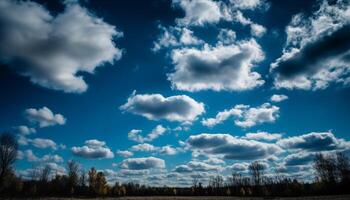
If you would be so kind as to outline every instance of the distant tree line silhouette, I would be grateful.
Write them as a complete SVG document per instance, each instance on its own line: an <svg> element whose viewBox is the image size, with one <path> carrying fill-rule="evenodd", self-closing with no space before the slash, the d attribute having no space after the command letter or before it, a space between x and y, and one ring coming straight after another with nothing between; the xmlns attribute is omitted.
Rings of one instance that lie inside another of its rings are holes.
<svg viewBox="0 0 350 200"><path fill-rule="evenodd" d="M209 184L205 186L195 177L191 187L153 187L132 183L120 183L116 182L113 186L108 185L104 173L92 168L87 172L80 170L79 164L74 161L68 161L66 166L67 172L65 175L57 175L50 178L51 170L49 166L44 167L39 171L34 170L30 180L26 180L16 176L12 167L16 159L18 148L17 142L13 135L8 133L4 133L0 135L0 195L3 197L44 197L48 196L63 197L97 197L110 196L114 197L127 196L149 196L153 195L180 196L281 196L335 195L336 194L350 194L350 165L349 158L344 154L339 152L333 155L316 154L314 161L314 168L316 172L316 179L311 183L306 183L286 177L277 175L273 177L264 175L265 168L264 165L256 161L251 163L249 167L250 176L248 177L238 173L234 173L225 180L219 175L210 178Z"/></svg>

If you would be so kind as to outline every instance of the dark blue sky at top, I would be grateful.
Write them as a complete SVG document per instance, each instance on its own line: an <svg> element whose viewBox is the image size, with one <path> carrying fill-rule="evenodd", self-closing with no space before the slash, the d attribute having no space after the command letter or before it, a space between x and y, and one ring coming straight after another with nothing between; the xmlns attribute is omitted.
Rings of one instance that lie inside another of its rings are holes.
<svg viewBox="0 0 350 200"><path fill-rule="evenodd" d="M104 0L94 1L81 1L83 6L107 23L115 26L118 31L122 31L124 36L115 40L116 45L124 51L121 59L111 64L107 63L102 67L98 67L94 74L82 73L89 87L87 91L81 94L69 93L48 89L31 83L27 77L20 76L6 64L1 64L0 69L0 131L12 131L14 126L29 124L23 115L24 109L48 107L55 113L61 113L67 120L66 125L38 128L35 136L52 139L57 143L65 144L67 148L58 152L65 160L76 159L87 167L94 166L101 168L111 168L112 163L119 163L123 158L117 156L112 159L93 160L75 157L70 151L71 146L82 146L86 140L95 139L105 141L112 151L127 149L136 143L127 139L127 134L132 129L142 129L144 134L150 132L156 125L160 124L166 127L175 128L180 124L163 120L157 121L151 121L141 116L121 111L118 107L125 103L134 90L139 94L153 94L158 93L164 96L180 95L185 94L196 100L205 104L206 113L193 123L189 131L169 132L150 143L156 146L172 145L177 146L179 140L185 141L190 135L204 133L227 133L237 136L241 136L248 132L265 131L272 133L282 133L286 136L299 135L310 132L324 132L331 130L339 138L350 139L349 112L350 88L335 84L323 90L296 90L276 89L272 88L272 80L269 71L270 64L281 56L286 39L285 27L290 23L292 16L300 12L309 13L316 4L316 1L269 1L271 7L266 11L247 11L246 15L256 22L264 26L267 30L266 34L257 40L265 54L265 59L259 63L256 69L266 82L263 86L245 91L222 91L218 92L212 91L187 92L171 89L171 84L165 75L174 69L168 54L170 52L163 49L158 52L152 52L153 43L161 32L157 27L160 24L166 27L175 25L175 18L180 18L184 16L182 9L172 7L171 2L164 0L144 1L130 0L110 1ZM273 123L265 123L249 128L242 128L235 126L232 119L210 128L201 125L200 120L204 118L214 117L218 111L231 108L237 104L245 104L253 106L258 106L268 101L272 94L286 94L290 99L277 104L280 108L280 117ZM193 27L194 35L210 44L215 44L218 31L215 24L202 27ZM168 170L191 159L191 154L187 152L171 156L162 155L157 156L166 160ZM250 37L248 28L236 23L220 22L220 26L230 28L236 31L238 40ZM64 7L61 1L37 1L49 10L54 15L63 11ZM21 169L31 167L30 163L21 160L16 166ZM37 149L33 152L42 155L53 150ZM135 153L135 157L148 156L150 153Z"/></svg>

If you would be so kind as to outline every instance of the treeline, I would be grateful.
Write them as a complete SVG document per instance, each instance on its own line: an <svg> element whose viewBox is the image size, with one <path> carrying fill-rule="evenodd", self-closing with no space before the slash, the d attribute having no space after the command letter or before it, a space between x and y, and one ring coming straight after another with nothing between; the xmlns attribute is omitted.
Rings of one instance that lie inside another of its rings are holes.
<svg viewBox="0 0 350 200"><path fill-rule="evenodd" d="M74 161L68 161L66 167L67 173L51 177L52 172L49 166L44 167L39 170L33 170L29 180L16 176L12 168L15 161L18 148L15 138L10 134L2 134L0 137L0 195L10 197L41 197L54 196L69 197L73 196L78 197L97 197L109 196L113 197L128 196L149 196L153 195L180 196L287 196L328 195L341 194L350 194L350 164L349 159L344 153L326 154L317 154L314 159L315 179L313 182L307 183L286 177L277 175L273 176L265 174L265 168L263 164L258 162L252 162L249 166L249 170L250 176L244 176L238 173L234 173L225 180L219 175L210 178L208 185L203 185L197 178L193 179L191 187L151 187L134 183L116 183L112 186L108 184L104 173L92 168L87 172L80 170L79 164Z"/></svg>

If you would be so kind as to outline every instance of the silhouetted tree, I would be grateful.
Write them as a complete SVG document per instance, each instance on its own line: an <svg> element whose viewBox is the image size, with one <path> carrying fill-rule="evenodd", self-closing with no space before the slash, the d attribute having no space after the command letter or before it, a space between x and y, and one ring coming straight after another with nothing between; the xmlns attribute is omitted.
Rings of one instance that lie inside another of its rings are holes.
<svg viewBox="0 0 350 200"><path fill-rule="evenodd" d="M68 178L68 189L70 194L73 194L75 191L76 186L77 188L78 180L78 175L79 167L78 163L72 160L67 162Z"/></svg>
<svg viewBox="0 0 350 200"><path fill-rule="evenodd" d="M4 133L0 135L0 192L2 192L6 187L13 176L12 167L13 163L16 161L18 146L18 144L15 138L12 134L8 133Z"/></svg>
<svg viewBox="0 0 350 200"><path fill-rule="evenodd" d="M350 164L349 159L344 153L338 152L336 155L336 159L337 159L336 163L339 176L339 178L340 182L345 183L350 183Z"/></svg>
<svg viewBox="0 0 350 200"><path fill-rule="evenodd" d="M262 181L262 177L265 169L264 165L263 165L257 161L253 162L248 166L250 167L248 167L253 181L254 185L258 186L261 185Z"/></svg>
<svg viewBox="0 0 350 200"><path fill-rule="evenodd" d="M334 158L330 155L326 156L322 154L316 154L314 162L314 165L316 172L317 177L321 182L329 184L332 184L336 182L336 162Z"/></svg>

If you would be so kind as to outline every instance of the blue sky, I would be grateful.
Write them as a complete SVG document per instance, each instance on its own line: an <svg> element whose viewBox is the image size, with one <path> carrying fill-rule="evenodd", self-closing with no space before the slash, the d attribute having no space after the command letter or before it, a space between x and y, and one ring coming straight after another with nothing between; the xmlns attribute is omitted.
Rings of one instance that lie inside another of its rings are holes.
<svg viewBox="0 0 350 200"><path fill-rule="evenodd" d="M247 174L247 163L256 160L263 162L268 168L267 175L276 172L305 180L312 175L311 162L315 153L349 152L349 114L350 85L349 39L350 5L345 1L283 1L243 0L219 1L205 0L179 1L175 0L143 1L19 1L5 0L0 3L0 88L2 94L0 100L0 130L14 133L20 142L19 158L15 167L18 174L27 177L33 169L48 165L56 172L65 173L65 162L72 159L78 161L85 170L93 166L105 172L109 181L135 181L148 184L175 185L191 184L193 177L199 177L204 184L211 175L221 174L225 176L233 171Z"/></svg>

